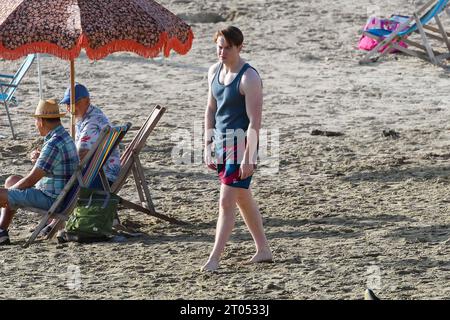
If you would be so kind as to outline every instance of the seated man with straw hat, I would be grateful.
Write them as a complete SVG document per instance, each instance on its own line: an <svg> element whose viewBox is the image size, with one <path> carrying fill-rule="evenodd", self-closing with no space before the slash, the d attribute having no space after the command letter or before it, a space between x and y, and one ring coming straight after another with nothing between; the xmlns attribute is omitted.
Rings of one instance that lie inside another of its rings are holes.
<svg viewBox="0 0 450 320"><path fill-rule="evenodd" d="M8 178L5 183L5 188L0 188L0 205L1 209L0 222L0 245L10 244L8 229L15 213L16 209L23 207L31 207L48 210L54 202L76 169L79 163L79 159L75 144L70 136L61 123L60 119L66 113L60 113L59 106L55 100L41 100L38 105L34 114L36 127L40 135L45 137L43 146L33 168L27 176L23 177L15 175Z"/></svg>

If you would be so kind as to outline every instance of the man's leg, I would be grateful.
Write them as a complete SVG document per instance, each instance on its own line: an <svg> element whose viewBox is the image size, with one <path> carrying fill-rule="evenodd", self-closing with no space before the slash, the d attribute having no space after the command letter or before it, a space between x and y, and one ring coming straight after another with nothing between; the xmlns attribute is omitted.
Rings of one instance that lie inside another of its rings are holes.
<svg viewBox="0 0 450 320"><path fill-rule="evenodd" d="M8 190L4 188L0 188L0 208L6 207L8 203L8 194L7 192Z"/></svg>
<svg viewBox="0 0 450 320"><path fill-rule="evenodd" d="M215 241L213 249L206 264L200 269L203 271L213 271L218 269L220 257L231 234L235 223L235 214L237 195L236 188L235 188L222 184L221 187L219 205L219 214L217 222Z"/></svg>
<svg viewBox="0 0 450 320"><path fill-rule="evenodd" d="M7 206L1 209L0 220L0 229L5 230L7 230L12 220L15 213L15 211L10 209ZM2 200L3 202L3 197L6 196L6 203L7 201L7 189L13 186L15 184L23 177L15 175L14 176L10 176L5 182L5 187L6 189L2 189Z"/></svg>
<svg viewBox="0 0 450 320"><path fill-rule="evenodd" d="M262 218L257 205L255 201L252 196L251 189L238 188L237 197L237 204L239 208L241 214L252 236L255 243L256 249L256 253L249 261L250 263L267 262L272 261L272 255L267 239L265 235L263 226L262 222Z"/></svg>

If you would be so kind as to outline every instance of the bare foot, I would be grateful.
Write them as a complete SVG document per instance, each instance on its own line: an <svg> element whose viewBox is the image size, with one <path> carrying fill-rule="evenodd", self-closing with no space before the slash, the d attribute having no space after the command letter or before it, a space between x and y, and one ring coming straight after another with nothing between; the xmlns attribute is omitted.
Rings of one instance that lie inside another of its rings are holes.
<svg viewBox="0 0 450 320"><path fill-rule="evenodd" d="M208 259L208 260L205 265L202 266L200 270L204 272L213 272L217 270L219 266L219 260L212 259Z"/></svg>
<svg viewBox="0 0 450 320"><path fill-rule="evenodd" d="M255 253L257 254L255 254L248 262L250 264L254 263L273 262L273 257L271 252L270 249L265 249Z"/></svg>

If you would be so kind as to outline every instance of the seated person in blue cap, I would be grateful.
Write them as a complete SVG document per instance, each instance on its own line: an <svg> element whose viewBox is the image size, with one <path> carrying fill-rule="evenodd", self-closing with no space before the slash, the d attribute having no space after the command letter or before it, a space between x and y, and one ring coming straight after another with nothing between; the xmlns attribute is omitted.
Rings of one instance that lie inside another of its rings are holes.
<svg viewBox="0 0 450 320"><path fill-rule="evenodd" d="M101 109L91 104L89 91L85 86L79 83L75 83L75 107L76 129L75 143L78 150L80 162L92 147L98 138L101 131L106 125L111 125L109 120ZM117 146L104 166L105 174L111 186L116 180L120 171L120 158L119 149ZM70 99L71 91L69 86L66 91L63 98L60 102L61 105L66 105L69 112L70 110ZM90 187L95 188L102 188L101 178L98 175L96 179Z"/></svg>

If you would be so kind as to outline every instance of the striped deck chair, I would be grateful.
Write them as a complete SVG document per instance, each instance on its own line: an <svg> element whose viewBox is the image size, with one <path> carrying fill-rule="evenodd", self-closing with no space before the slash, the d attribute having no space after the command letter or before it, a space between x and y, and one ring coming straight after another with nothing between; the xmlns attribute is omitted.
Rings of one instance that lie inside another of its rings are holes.
<svg viewBox="0 0 450 320"><path fill-rule="evenodd" d="M156 105L155 107L138 132L131 142L127 146L121 157L121 170L117 179L111 187L111 192L117 194L121 189L130 175L132 173L141 204L139 205L124 199L120 197L119 203L124 207L142 212L169 222L177 224L184 224L184 222L157 212L154 207L151 197L148 185L146 181L143 168L139 156L142 149L145 145L148 137L155 127L166 110L166 108Z"/></svg>
<svg viewBox="0 0 450 320"><path fill-rule="evenodd" d="M14 95L22 80L25 75L30 68L34 61L36 56L35 54L29 54L24 60L18 69L13 75L7 74L0 74L0 103L4 105L12 134L13 140L16 137L10 115L9 108L11 106L17 104L17 102Z"/></svg>
<svg viewBox="0 0 450 320"><path fill-rule="evenodd" d="M393 50L397 50L409 55L423 59L435 65L442 65L442 60L450 58L450 42L449 40L450 34L445 31L439 16L445 9L448 4L449 0L430 0L421 8L409 17L403 17L404 22L394 31L390 31L382 29L371 29L364 31L364 35L369 37L378 41L378 45L370 51L360 60L360 64L364 64L377 61L378 60ZM432 49L430 39L436 40L446 45L446 52L441 53ZM400 46L398 42L403 42L418 49L419 50L413 50ZM411 36L415 33L420 34L420 41L412 41ZM429 25L434 18L437 27ZM380 55L379 50L387 46Z"/></svg>
<svg viewBox="0 0 450 320"><path fill-rule="evenodd" d="M80 188L80 186L89 187L99 173L105 190L110 192L109 184L105 175L102 169L105 163L114 149L119 143L132 125L128 122L126 125L113 127L109 126L105 126L102 130L96 142L84 158L50 209L45 211L34 208L25 208L28 210L43 214L42 219L24 246L27 247L35 240L42 230L47 224L49 220L56 219L57 221L48 235L48 238L51 238L57 230L67 219L70 214L75 208Z"/></svg>

